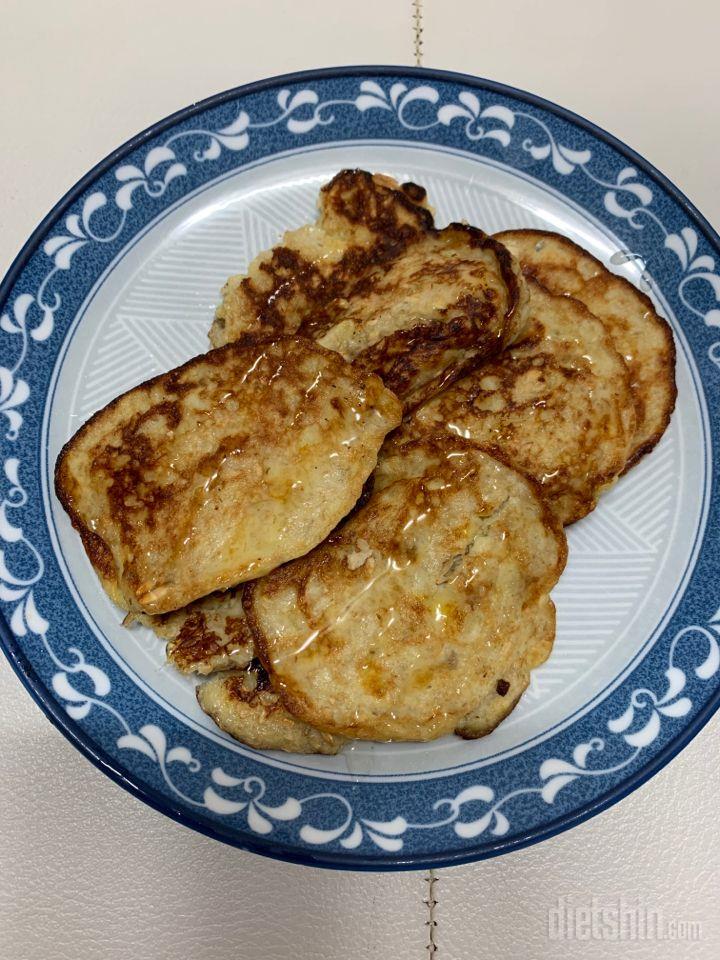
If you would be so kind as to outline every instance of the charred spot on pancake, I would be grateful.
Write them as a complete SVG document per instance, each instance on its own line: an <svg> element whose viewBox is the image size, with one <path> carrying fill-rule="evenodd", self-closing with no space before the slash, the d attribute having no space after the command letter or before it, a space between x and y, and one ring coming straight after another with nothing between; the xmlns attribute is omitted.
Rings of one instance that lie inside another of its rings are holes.
<svg viewBox="0 0 720 960"><path fill-rule="evenodd" d="M410 181L402 184L401 186L404 193L416 204L420 204L424 202L427 196L427 191L421 186Z"/></svg>

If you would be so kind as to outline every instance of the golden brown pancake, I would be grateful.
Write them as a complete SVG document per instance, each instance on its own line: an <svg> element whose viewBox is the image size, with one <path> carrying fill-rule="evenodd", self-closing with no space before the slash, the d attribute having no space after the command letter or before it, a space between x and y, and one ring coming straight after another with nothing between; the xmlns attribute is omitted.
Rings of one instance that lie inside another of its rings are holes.
<svg viewBox="0 0 720 960"><path fill-rule="evenodd" d="M377 377L365 373L312 341L295 337L258 342L236 342L197 358L124 394L92 417L65 446L56 463L56 492L81 536L90 559L112 599L129 610L158 614L178 609L199 598L263 574L284 562L303 554L322 540L355 504L372 469L385 434L400 421L400 404Z"/></svg>
<svg viewBox="0 0 720 960"><path fill-rule="evenodd" d="M603 324L574 298L551 295L535 281L530 280L529 330L520 342L418 408L386 443L391 448L405 441L447 432L476 442L538 482L551 508L562 524L572 523L593 509L601 492L614 482L626 464L635 436L635 411L627 367L613 345Z"/></svg>
<svg viewBox="0 0 720 960"><path fill-rule="evenodd" d="M599 261L570 240L555 233L530 230L514 230L495 235L520 261L524 270L539 280L551 293L571 295L582 302L603 322L618 352L623 356L630 372L633 395L635 400L637 424L626 470L655 446L667 428L676 401L675 366L675 347L672 332L666 320L657 314L648 296L638 290L625 278L612 273Z"/></svg>
<svg viewBox="0 0 720 960"><path fill-rule="evenodd" d="M529 670L548 655L555 633L550 593L567 559L564 533L531 481L466 441L447 436L408 444L384 458L376 471L375 489L367 504L307 556L287 564L247 588L245 605L258 653L284 706L297 718L328 733L370 740L428 740L457 730L467 737L501 720L527 681ZM510 701L505 686L508 676L514 681Z"/></svg>
<svg viewBox="0 0 720 960"><path fill-rule="evenodd" d="M321 190L319 221L286 234L279 246L256 257L247 274L229 279L209 337L215 346L235 339L246 331L308 335L366 370L378 373L409 410L518 337L525 325L526 288L518 266L504 247L478 229L458 223L436 230L430 212L418 202L425 193L415 185L398 186L389 178L346 169Z"/></svg>

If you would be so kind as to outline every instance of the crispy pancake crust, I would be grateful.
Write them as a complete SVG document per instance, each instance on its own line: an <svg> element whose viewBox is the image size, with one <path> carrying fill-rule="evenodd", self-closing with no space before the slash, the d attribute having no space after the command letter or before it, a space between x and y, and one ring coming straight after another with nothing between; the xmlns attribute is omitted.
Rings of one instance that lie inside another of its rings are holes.
<svg viewBox="0 0 720 960"><path fill-rule="evenodd" d="M539 483L551 508L563 524L571 523L592 511L600 494L624 469L634 439L635 411L627 367L613 345L604 326L579 302L570 297L554 296L530 280L529 330L520 342L414 411L386 443L390 448L409 439L437 435L446 431L482 445Z"/></svg>
<svg viewBox="0 0 720 960"><path fill-rule="evenodd" d="M480 713L501 719L508 701L498 693L498 684L517 663L537 664L548 655L554 630L537 635L538 609L552 604L547 595L563 570L567 548L561 528L530 481L467 441L445 437L408 444L383 459L376 472L375 490L368 504L314 551L248 586L244 602L258 653L287 709L301 720L327 732L355 738L381 740L428 740L456 730L473 731Z"/></svg>
<svg viewBox="0 0 720 960"><path fill-rule="evenodd" d="M504 247L478 229L457 223L437 231L428 210L411 199L410 184L400 188L389 178L346 169L322 189L319 222L286 234L279 246L258 256L246 275L229 279L209 337L215 346L230 341L245 331L273 331L312 337L367 370L378 373L409 410L518 337L525 325L526 288L518 266Z"/></svg>
<svg viewBox="0 0 720 960"><path fill-rule="evenodd" d="M255 657L253 637L246 620L242 599L243 585L237 588L202 598L177 611L155 616L136 614L133 619L151 628L158 637L167 641L166 654L168 661L182 673L206 675L219 671L246 667Z"/></svg>
<svg viewBox="0 0 720 960"><path fill-rule="evenodd" d="M56 490L112 599L129 609L157 614L175 610L203 596L260 575L305 552L322 540L355 504L372 469L385 434L400 421L400 404L378 379L349 365L338 355L309 340L293 338L259 341L247 338L197 358L122 395L90 419L64 447L56 463Z"/></svg>
<svg viewBox="0 0 720 960"><path fill-rule="evenodd" d="M637 414L637 424L633 443L626 467L626 471L655 446L667 428L676 400L675 365L675 346L672 331L666 320L657 314L649 297L638 290L625 278L611 273L603 264L572 241L555 233L529 230L512 230L495 235L521 261L524 271L537 278L551 293L571 295L585 304L605 325L616 348L628 365Z"/></svg>
<svg viewBox="0 0 720 960"><path fill-rule="evenodd" d="M320 731L301 721L287 711L278 695L264 683L252 683L253 671L234 671L217 674L197 688L196 694L200 706L220 728L238 740L256 749L282 751L305 754L336 754L344 743L344 738Z"/></svg>

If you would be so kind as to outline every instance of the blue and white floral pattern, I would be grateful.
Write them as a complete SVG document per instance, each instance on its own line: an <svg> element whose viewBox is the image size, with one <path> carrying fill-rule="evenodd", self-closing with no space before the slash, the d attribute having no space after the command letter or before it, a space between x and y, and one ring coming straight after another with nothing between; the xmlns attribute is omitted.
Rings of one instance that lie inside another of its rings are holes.
<svg viewBox="0 0 720 960"><path fill-rule="evenodd" d="M2 287L0 326L0 413L4 419L0 516L0 602L4 614L3 643L16 668L52 717L88 751L131 782L139 793L190 823L242 846L260 847L264 837L277 855L353 865L460 860L481 856L556 828L558 817L569 822L652 771L673 748L674 741L696 727L717 704L720 657L716 581L702 582L717 565L717 517L711 517L692 580L667 630L620 687L590 713L539 746L478 773L459 773L422 783L331 783L332 789L318 790L318 779L283 772L205 742L145 699L97 646L71 609L49 544L37 487L37 442L45 388L65 331L95 278L140 229L172 201L233 168L306 141L307 145L353 139L396 139L461 147L534 174L612 226L627 245L613 259L640 261L645 284L656 283L683 322L710 401L720 390L720 342L712 333L720 324L719 243L701 219L649 168L603 136L548 105L484 82L413 71L404 76L346 71L241 90L194 109L120 151L59 209L30 243Z"/></svg>

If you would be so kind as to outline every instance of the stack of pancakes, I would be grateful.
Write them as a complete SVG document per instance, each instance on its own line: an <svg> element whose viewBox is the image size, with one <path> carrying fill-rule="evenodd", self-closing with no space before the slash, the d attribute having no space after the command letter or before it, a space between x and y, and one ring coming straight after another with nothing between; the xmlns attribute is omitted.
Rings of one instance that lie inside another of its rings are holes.
<svg viewBox="0 0 720 960"><path fill-rule="evenodd" d="M356 170L344 170L321 190L319 220L285 235L280 245L256 257L247 274L229 279L210 332L212 351L125 394L94 416L65 446L56 465L56 489L107 592L132 621L145 623L167 642L167 657L180 671L208 677L197 690L200 705L222 729L254 748L335 754L348 739L426 741L452 732L469 739L487 734L511 711L555 641L555 611L550 595L568 556L563 527L593 510L601 493L659 441L675 403L673 334L646 296L561 235L513 230L492 237L465 223L436 228L423 188Z"/></svg>

